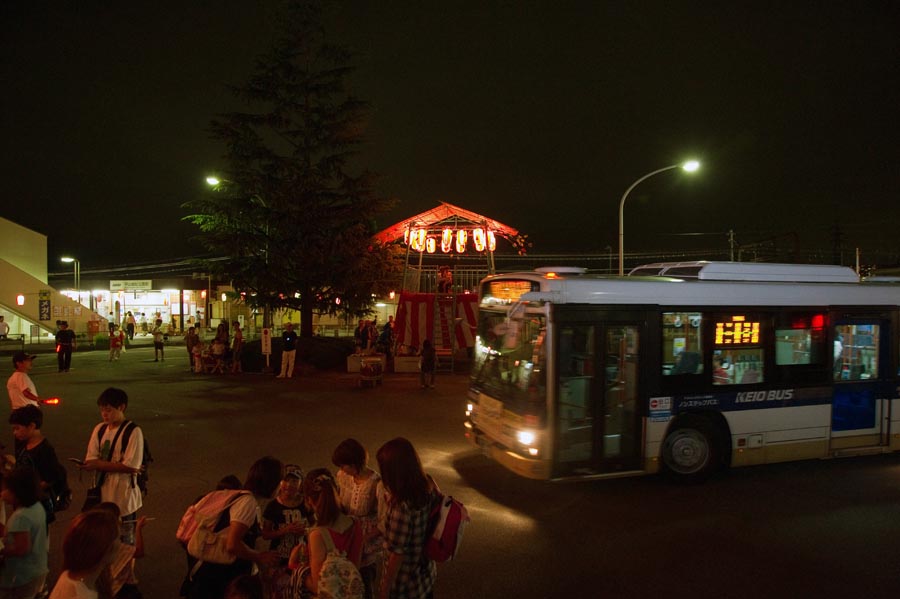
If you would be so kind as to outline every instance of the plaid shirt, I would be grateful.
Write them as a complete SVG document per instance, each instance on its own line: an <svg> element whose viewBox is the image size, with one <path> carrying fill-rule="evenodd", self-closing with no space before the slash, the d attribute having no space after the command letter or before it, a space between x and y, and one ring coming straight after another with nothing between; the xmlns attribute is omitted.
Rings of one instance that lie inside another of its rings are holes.
<svg viewBox="0 0 900 599"><path fill-rule="evenodd" d="M436 575L436 564L425 556L424 550L427 534L429 515L436 496L432 493L426 506L414 510L406 502L390 505L385 524L385 546L389 552L404 555L396 580L390 592L391 599L413 599L427 597L432 590Z"/></svg>

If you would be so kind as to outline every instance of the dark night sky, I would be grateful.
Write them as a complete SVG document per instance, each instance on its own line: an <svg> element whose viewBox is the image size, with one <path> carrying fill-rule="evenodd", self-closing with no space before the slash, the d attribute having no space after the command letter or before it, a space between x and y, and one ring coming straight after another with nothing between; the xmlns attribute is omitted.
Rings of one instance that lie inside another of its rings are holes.
<svg viewBox="0 0 900 599"><path fill-rule="evenodd" d="M724 232L733 228L740 243L796 232L805 248L831 249L832 226L839 223L847 245L872 252L899 249L894 230L900 216L898 150L900 139L900 4L893 2L430 2L348 1L339 3L329 26L335 37L360 52L353 90L372 104L367 141L359 161L383 176L379 192L401 200L383 226L447 201L490 216L531 235L536 253L597 251L616 246L618 200L629 185L645 173L692 156L703 160L704 168L691 178L673 170L644 182L630 195L626 208L626 251L726 246ZM0 72L2 79L2 216L49 235L50 270L63 252L81 257L83 267L190 256L193 252L180 204L205 191L203 177L219 165L222 149L204 131L214 114L238 108L224 86L243 82L269 39L272 2L226 0L101 2L97 0L41 2L10 0L1 7ZM671 235L695 232L714 233L700 238Z"/></svg>

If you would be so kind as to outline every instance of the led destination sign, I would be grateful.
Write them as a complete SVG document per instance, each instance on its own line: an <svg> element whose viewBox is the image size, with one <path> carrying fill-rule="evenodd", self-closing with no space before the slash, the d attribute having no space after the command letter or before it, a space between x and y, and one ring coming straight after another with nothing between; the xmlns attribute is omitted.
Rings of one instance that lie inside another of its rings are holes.
<svg viewBox="0 0 900 599"><path fill-rule="evenodd" d="M731 321L719 322L715 322L715 345L754 345L759 344L760 323L747 321L745 316L740 316L736 315L731 317Z"/></svg>

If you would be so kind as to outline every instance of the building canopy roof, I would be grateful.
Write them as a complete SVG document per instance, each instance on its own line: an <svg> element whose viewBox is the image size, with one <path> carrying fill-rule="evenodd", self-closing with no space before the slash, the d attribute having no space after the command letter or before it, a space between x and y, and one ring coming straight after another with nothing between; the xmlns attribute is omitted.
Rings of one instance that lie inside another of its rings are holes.
<svg viewBox="0 0 900 599"><path fill-rule="evenodd" d="M375 235L375 239L383 243L391 243L404 238L405 231L414 228L424 228L437 230L447 226L457 227L464 226L481 227L493 231L495 234L510 240L518 235L518 230L490 218L445 202L440 202L439 206L399 222L383 230Z"/></svg>

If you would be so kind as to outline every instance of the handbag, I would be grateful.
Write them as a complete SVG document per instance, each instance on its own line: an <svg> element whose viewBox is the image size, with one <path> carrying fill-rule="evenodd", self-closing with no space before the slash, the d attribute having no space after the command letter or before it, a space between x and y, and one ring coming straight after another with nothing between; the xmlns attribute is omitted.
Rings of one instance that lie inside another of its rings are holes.
<svg viewBox="0 0 900 599"><path fill-rule="evenodd" d="M90 510L94 508L102 502L101 493L101 485L90 487L87 491L87 495L81 509L82 512Z"/></svg>

